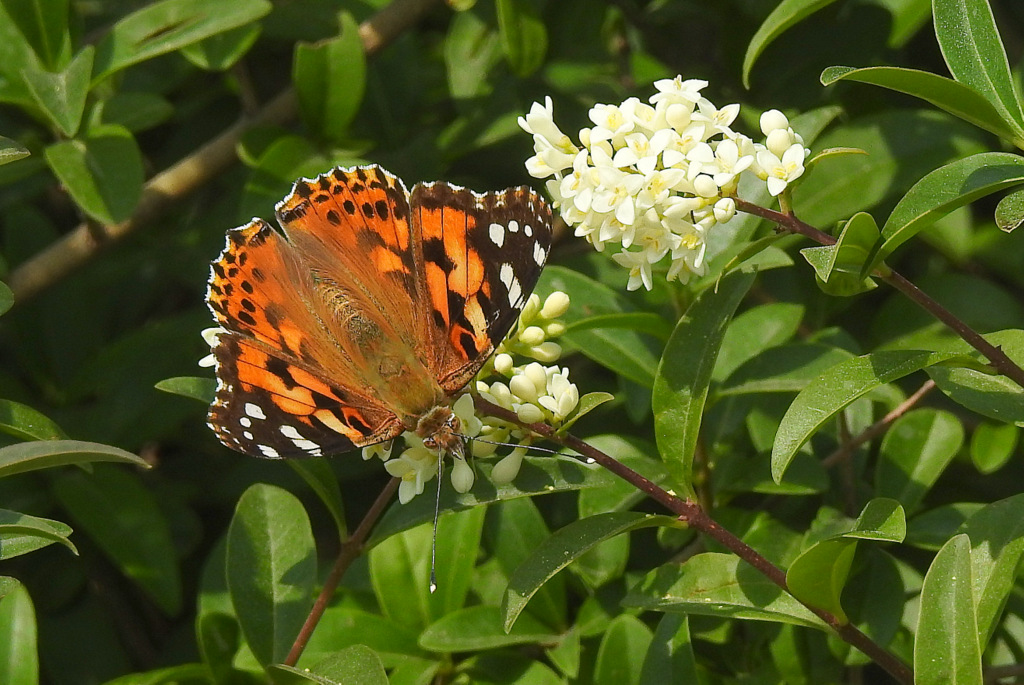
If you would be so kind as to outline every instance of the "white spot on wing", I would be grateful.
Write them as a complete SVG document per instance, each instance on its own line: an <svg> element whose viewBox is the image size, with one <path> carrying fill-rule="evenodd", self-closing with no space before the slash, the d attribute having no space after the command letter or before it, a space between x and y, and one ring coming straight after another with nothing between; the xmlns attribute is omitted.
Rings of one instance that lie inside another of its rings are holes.
<svg viewBox="0 0 1024 685"><path fill-rule="evenodd" d="M489 227L489 235L490 239L497 247L501 248L503 245L505 237L505 231L504 227L497 223L491 223Z"/></svg>
<svg viewBox="0 0 1024 685"><path fill-rule="evenodd" d="M245 414L250 417L261 420L265 420L267 418L261 407L252 403L246 403L244 407Z"/></svg>
<svg viewBox="0 0 1024 685"><path fill-rule="evenodd" d="M246 430L247 431L243 431L243 436L248 440L252 441L254 438L254 436L250 431Z"/></svg>
<svg viewBox="0 0 1024 685"><path fill-rule="evenodd" d="M284 436L294 440L297 439L303 439L303 437L293 426L287 425L281 425L279 429Z"/></svg>
<svg viewBox="0 0 1024 685"><path fill-rule="evenodd" d="M509 221L508 226L509 232L513 233L517 233L519 230L519 223L514 219Z"/></svg>
<svg viewBox="0 0 1024 685"><path fill-rule="evenodd" d="M239 424L246 428L252 427L252 421L248 416L244 416L239 419Z"/></svg>
<svg viewBox="0 0 1024 685"><path fill-rule="evenodd" d="M534 259L537 265L541 267L546 263L547 252L544 248L539 242L534 245Z"/></svg>
<svg viewBox="0 0 1024 685"><path fill-rule="evenodd" d="M265 445L257 445L257 447L266 457L273 458L279 458L280 456L278 452L273 448L269 446Z"/></svg>

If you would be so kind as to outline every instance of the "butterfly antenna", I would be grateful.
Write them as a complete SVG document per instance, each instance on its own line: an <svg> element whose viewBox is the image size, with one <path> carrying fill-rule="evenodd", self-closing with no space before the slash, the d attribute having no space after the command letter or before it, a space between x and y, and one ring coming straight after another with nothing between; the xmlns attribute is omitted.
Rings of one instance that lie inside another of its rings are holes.
<svg viewBox="0 0 1024 685"><path fill-rule="evenodd" d="M437 590L436 573L436 555L437 533L441 491L441 487L443 476L443 452L439 451L438 462L438 473L434 515L433 520L433 527L431 553L430 583L429 586L431 595Z"/></svg>
<svg viewBox="0 0 1024 685"><path fill-rule="evenodd" d="M562 453L558 451L533 445L525 445L513 443L493 441L488 440L477 437L473 437L462 435L461 437L468 441L474 441L492 445L516 448L522 447L529 451L535 451L555 455L562 455Z"/></svg>

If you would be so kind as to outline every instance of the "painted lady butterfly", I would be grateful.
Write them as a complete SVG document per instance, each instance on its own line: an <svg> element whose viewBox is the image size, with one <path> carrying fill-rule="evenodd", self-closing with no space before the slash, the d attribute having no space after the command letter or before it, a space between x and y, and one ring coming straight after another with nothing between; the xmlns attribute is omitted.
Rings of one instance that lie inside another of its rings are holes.
<svg viewBox="0 0 1024 685"><path fill-rule="evenodd" d="M213 350L219 386L207 422L226 446L256 457L280 458L330 455L394 438L406 430L416 430L426 445L461 455L463 444L450 402L475 375L516 320L546 261L551 243L551 211L544 201L527 186L481 194L443 182L417 184L409 193L401 180L376 165L333 170L314 179L300 179L275 211L283 233L259 218L228 232L225 249L213 264L206 301L221 328Z"/></svg>

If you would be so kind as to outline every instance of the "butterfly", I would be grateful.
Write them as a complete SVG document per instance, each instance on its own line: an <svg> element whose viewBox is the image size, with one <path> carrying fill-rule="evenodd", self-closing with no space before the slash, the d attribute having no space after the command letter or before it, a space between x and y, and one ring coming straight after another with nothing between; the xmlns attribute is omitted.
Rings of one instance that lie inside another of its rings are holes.
<svg viewBox="0 0 1024 685"><path fill-rule="evenodd" d="M280 231L258 218L227 232L226 247L212 265L206 300L219 328L213 348L218 384L207 422L225 446L252 456L268 458L314 457L331 455L389 440L408 430L417 432L427 447L461 456L463 444L451 402L478 372L517 319L547 260L552 240L550 207L528 186L480 194L443 181L416 184L410 192L399 178L377 165L334 169L313 179L300 179L275 209Z"/></svg>

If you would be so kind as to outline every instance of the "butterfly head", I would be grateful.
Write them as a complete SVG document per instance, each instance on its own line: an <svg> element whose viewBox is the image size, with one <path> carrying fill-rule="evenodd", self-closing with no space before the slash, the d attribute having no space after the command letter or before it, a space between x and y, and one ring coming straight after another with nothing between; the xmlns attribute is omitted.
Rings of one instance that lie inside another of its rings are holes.
<svg viewBox="0 0 1024 685"><path fill-rule="evenodd" d="M438 450L445 454L449 454L458 459L464 458L465 448L464 439L460 433L461 423L458 417L450 407L444 406L439 406L433 408L419 419L416 429L416 434L421 438L425 447L432 450Z"/></svg>

